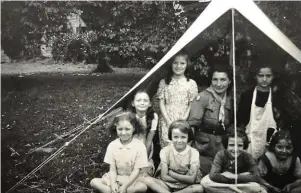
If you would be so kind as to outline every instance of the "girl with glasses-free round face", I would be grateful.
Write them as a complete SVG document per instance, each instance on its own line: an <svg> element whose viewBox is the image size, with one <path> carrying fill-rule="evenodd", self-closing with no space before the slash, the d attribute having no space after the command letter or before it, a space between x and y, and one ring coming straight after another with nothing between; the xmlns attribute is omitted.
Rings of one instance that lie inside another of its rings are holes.
<svg viewBox="0 0 301 193"><path fill-rule="evenodd" d="M233 137L229 137L228 140L228 145L227 150L233 158L234 157L238 157L240 155L244 148L244 142L242 138L238 137L236 139L237 141L235 146L235 138ZM236 145L236 149L235 151L235 147Z"/></svg>
<svg viewBox="0 0 301 193"><path fill-rule="evenodd" d="M145 92L140 92L136 93L136 94L132 103L132 105L135 109L137 114L138 113L144 113L149 109L147 108L151 107L151 103L149 95Z"/></svg>
<svg viewBox="0 0 301 193"><path fill-rule="evenodd" d="M175 77L179 76L177 77L185 76L185 72L187 68L187 59L184 55L180 55L175 57L173 62L172 65L173 76Z"/></svg>
<svg viewBox="0 0 301 193"><path fill-rule="evenodd" d="M292 142L291 140L281 139L281 141L280 139L276 145L275 144L274 151L275 155L277 158L277 159L281 160L285 160L290 156L292 155L293 149Z"/></svg>
<svg viewBox="0 0 301 193"><path fill-rule="evenodd" d="M171 140L175 148L178 152L180 152L186 149L186 148L188 141L188 134L184 133L178 128L174 128L171 133Z"/></svg>
<svg viewBox="0 0 301 193"><path fill-rule="evenodd" d="M190 142L190 140L192 140L193 133L188 122L181 120L176 120L178 121L174 121L170 126L168 136L177 152L181 152L185 150L187 146L188 142Z"/></svg>
<svg viewBox="0 0 301 193"><path fill-rule="evenodd" d="M116 125L116 132L118 137L119 137L122 144L128 144L132 141L133 137L134 130L135 130L133 125L132 125L130 121L126 120L120 120Z"/></svg>

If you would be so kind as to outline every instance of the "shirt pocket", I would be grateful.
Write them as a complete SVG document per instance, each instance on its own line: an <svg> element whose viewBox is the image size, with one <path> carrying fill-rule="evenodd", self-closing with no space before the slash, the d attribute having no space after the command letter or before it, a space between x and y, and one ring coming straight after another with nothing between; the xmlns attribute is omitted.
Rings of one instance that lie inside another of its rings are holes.
<svg viewBox="0 0 301 193"><path fill-rule="evenodd" d="M208 105L207 106L205 110L204 119L218 119L219 108L217 102L213 100L210 100Z"/></svg>

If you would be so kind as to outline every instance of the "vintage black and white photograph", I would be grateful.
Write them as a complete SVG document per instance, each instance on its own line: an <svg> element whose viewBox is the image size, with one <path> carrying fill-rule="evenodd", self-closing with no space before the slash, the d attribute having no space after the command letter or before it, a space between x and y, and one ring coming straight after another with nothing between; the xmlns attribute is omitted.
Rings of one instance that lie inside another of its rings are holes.
<svg viewBox="0 0 301 193"><path fill-rule="evenodd" d="M185 1L7 1L1 2L1 192L12 193L218 193L301 193L301 1L209 0Z"/></svg>

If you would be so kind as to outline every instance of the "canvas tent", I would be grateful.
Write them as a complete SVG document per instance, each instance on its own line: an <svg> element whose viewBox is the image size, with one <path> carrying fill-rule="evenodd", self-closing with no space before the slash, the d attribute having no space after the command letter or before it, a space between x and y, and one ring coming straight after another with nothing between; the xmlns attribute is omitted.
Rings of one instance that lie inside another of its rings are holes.
<svg viewBox="0 0 301 193"><path fill-rule="evenodd" d="M229 21L233 26L233 20L219 20L219 18L229 10L234 9L237 11L273 41L293 58L301 64L301 52L269 19L252 0L212 0L206 8L184 34L168 52L151 70L120 99L102 114L90 121L90 125L84 129L70 141L68 142L56 152L48 159L39 166L9 190L8 192L10 192L23 182L30 176L61 152L80 135L108 114L118 107L123 106L127 100L137 88L149 87L151 89L153 79L156 83L160 79L162 71L170 59L178 52L184 48L191 55L202 49L206 45L201 43L203 39L201 33L205 30L217 20L217 24L219 27L226 28L229 26ZM229 32L230 36L232 32L229 28Z"/></svg>
<svg viewBox="0 0 301 193"><path fill-rule="evenodd" d="M143 87L149 86L151 79L159 79L154 77L159 76L166 63L178 52L183 49L190 54L194 53L201 49L206 45L199 42L203 40L202 39L201 33L212 24L217 20L224 14L231 9L235 9L237 11L248 20L281 48L290 55L297 61L301 64L301 51L287 38L259 8L252 0L246 0L242 1L238 0L212 0L211 2L190 27L169 51L150 71L119 100L106 111L103 115L111 111L110 110L123 105L122 102L129 97L134 90L142 86ZM228 24L219 22L218 26L225 28Z"/></svg>

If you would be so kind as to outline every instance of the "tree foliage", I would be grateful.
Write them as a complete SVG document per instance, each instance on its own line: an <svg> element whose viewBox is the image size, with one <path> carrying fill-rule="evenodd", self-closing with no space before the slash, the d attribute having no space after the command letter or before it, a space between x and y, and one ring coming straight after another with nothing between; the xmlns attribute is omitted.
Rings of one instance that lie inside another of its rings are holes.
<svg viewBox="0 0 301 193"><path fill-rule="evenodd" d="M66 49L69 43L75 39L81 39L89 45L89 50L93 51L104 52L110 56L111 62L116 65L123 66L127 64L147 66L148 64L153 65L171 46L180 36L184 32L179 29L180 24L178 19L174 14L174 10L172 2L167 3L163 2L85 2L4 2L2 5L3 20L2 25L3 33L2 31L3 47L6 53L12 57L33 57L39 54L39 46L43 43L41 39L44 34L48 37L55 36L56 43L54 53L55 57L58 55L66 55ZM69 34L66 28L67 17L75 8L83 11L82 17L87 26L87 32L81 36ZM92 33L98 37L92 40L87 38ZM12 42L16 43L15 50L10 47ZM56 58L61 59L59 56Z"/></svg>
<svg viewBox="0 0 301 193"><path fill-rule="evenodd" d="M13 58L30 58L40 55L40 45L53 39L53 55L55 60L78 61L105 63L121 67L127 66L150 67L157 63L205 8L209 3L188 2L180 1L176 7L174 2L141 1L135 2L91 1L84 2L68 1L63 2L55 1L27 1L23 2L2 2L2 46L6 54ZM205 75L213 60L218 57L229 57L231 38L231 21L225 13L224 20L230 24L224 29L216 26L202 33L203 39L207 40L205 48L193 56L195 68L199 73ZM300 22L296 22L301 16L296 2L257 2L260 7L284 33L288 35L297 45L301 46L301 31ZM243 69L251 66L243 60L250 60L263 45L256 46L256 42L262 42L264 35L259 33L255 28L240 15L236 13L235 22L237 27L236 38L237 51L236 58L237 62ZM73 34L66 28L67 16L76 10L80 10L83 12L81 16L87 26L86 31L80 34ZM44 41L42 37L47 37Z"/></svg>
<svg viewBox="0 0 301 193"><path fill-rule="evenodd" d="M1 11L2 20L1 24L2 32L2 44L3 48L8 55L13 58L24 57L29 58L40 55L40 47L44 33L49 34L55 34L66 31L65 25L66 21L66 15L71 11L67 3L61 2L49 2L27 1L22 2L2 2Z"/></svg>

